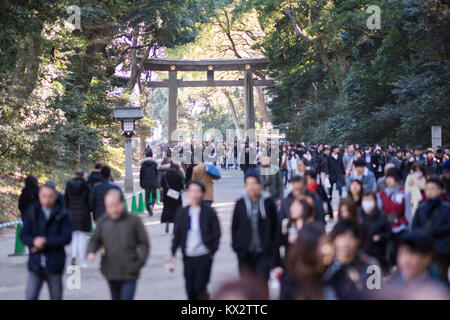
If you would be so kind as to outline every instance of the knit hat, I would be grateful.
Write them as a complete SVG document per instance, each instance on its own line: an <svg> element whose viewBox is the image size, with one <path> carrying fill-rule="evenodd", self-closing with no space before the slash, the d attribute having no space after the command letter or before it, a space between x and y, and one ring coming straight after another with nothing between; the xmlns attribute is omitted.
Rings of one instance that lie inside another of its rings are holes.
<svg viewBox="0 0 450 320"><path fill-rule="evenodd" d="M392 168L388 170L386 174L386 178L389 177L393 177L396 181L400 181L401 180L401 176L399 172L396 168Z"/></svg>

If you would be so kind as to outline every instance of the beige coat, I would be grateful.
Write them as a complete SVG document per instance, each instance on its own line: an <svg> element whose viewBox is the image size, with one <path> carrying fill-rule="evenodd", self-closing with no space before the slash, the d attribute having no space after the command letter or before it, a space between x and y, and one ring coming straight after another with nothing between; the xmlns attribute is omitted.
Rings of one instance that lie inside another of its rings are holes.
<svg viewBox="0 0 450 320"><path fill-rule="evenodd" d="M422 201L422 191L425 190L426 180L427 179L423 176L419 179L415 178L413 174L409 174L406 179L405 184L405 190L410 191L411 195L411 206L413 215L418 207L420 201Z"/></svg>
<svg viewBox="0 0 450 320"><path fill-rule="evenodd" d="M205 163L203 162L194 167L193 170L192 176L192 180L197 180L203 183L205 186L206 191L203 200L210 201L214 201L214 189L213 185L214 181L213 181L212 177L205 172Z"/></svg>

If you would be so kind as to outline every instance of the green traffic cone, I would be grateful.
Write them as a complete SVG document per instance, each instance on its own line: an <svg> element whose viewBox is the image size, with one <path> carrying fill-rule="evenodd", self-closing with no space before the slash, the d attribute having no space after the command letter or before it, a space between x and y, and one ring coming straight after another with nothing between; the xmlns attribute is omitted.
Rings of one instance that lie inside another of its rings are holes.
<svg viewBox="0 0 450 320"><path fill-rule="evenodd" d="M142 191L140 194L139 192L139 197L138 212L141 213L145 212L145 210L143 196Z"/></svg>
<svg viewBox="0 0 450 320"><path fill-rule="evenodd" d="M135 195L133 195L132 200L132 208L131 210L133 214L136 214L138 210L137 209L136 200Z"/></svg>
<svg viewBox="0 0 450 320"><path fill-rule="evenodd" d="M25 246L24 245L20 239L20 235L22 228L22 224L18 223L16 228L16 232L15 247L14 254L10 254L9 256L13 256L22 255L26 254Z"/></svg>

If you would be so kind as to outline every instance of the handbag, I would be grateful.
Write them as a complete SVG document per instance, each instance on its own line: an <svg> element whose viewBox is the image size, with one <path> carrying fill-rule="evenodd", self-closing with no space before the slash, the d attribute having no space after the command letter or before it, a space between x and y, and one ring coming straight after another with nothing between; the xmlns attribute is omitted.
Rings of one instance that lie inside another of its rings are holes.
<svg viewBox="0 0 450 320"><path fill-rule="evenodd" d="M171 186L169 185L165 174L164 173L164 177L167 187L168 187L168 191L166 193L167 196L176 200L178 200L180 196L180 192L175 190L169 187Z"/></svg>

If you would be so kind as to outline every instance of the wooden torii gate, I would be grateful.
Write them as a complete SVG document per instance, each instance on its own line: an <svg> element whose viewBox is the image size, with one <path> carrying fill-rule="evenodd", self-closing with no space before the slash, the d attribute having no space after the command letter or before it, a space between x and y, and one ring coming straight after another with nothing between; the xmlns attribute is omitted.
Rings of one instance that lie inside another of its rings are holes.
<svg viewBox="0 0 450 320"><path fill-rule="evenodd" d="M202 60L157 59L148 59L144 64L145 69L150 71L169 71L169 78L161 81L152 81L148 83L148 87L166 87L169 89L168 108L168 128L169 142L172 142L172 134L177 128L177 92L179 87L217 87L244 86L244 104L245 130L251 129L255 129L255 116L253 90L253 86L268 86L273 85L273 80L257 79L253 79L253 70L265 70L269 62L264 58L253 58L249 59L239 59L217 60L208 59ZM177 78L177 71L198 71L207 73L207 80L195 81L185 81ZM244 79L232 80L214 80L214 71L243 71Z"/></svg>

